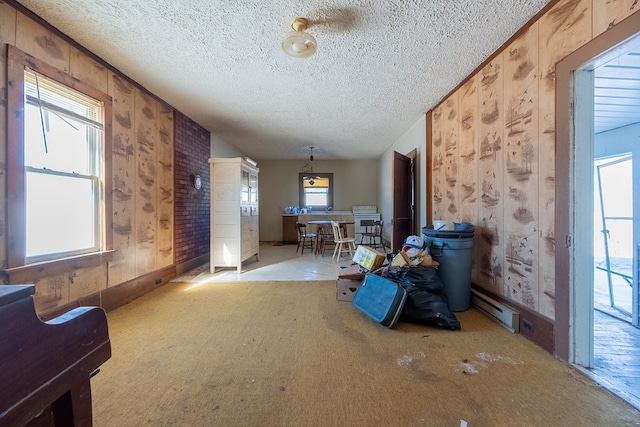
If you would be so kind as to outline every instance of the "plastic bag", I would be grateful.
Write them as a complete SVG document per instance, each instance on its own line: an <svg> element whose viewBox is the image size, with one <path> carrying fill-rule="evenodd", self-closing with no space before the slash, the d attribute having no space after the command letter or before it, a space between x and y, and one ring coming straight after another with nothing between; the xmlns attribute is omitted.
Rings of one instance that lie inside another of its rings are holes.
<svg viewBox="0 0 640 427"><path fill-rule="evenodd" d="M442 279L440 277L436 268L428 266L417 265L412 267L404 267L393 269L389 269L388 273L388 278L402 285L412 285L424 290L434 293L439 293L443 290L444 286Z"/></svg>
<svg viewBox="0 0 640 427"><path fill-rule="evenodd" d="M401 320L416 323L428 323L433 324L453 330L461 329L461 325L455 316L449 309L446 300L445 294L436 294L414 286L404 286L408 294L401 316Z"/></svg>
<svg viewBox="0 0 640 427"><path fill-rule="evenodd" d="M417 323L428 323L454 330L461 329L461 325L453 313L449 309L446 297L442 292L444 284L438 273L438 268L419 265L418 266L389 269L387 273L388 278L404 287L408 291L407 299L401 316L401 320Z"/></svg>

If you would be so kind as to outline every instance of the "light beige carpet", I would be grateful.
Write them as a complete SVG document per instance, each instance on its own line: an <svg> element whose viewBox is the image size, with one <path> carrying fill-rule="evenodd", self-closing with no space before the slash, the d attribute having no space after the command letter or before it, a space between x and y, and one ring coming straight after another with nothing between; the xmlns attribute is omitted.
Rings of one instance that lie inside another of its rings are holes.
<svg viewBox="0 0 640 427"><path fill-rule="evenodd" d="M473 309L456 314L462 325L460 332L401 322L391 331L368 319L349 303L335 300L335 281L303 282L172 283L108 314L113 355L92 381L95 426L461 426L461 419L474 426L613 426L640 425L640 413L519 335L514 335Z"/></svg>

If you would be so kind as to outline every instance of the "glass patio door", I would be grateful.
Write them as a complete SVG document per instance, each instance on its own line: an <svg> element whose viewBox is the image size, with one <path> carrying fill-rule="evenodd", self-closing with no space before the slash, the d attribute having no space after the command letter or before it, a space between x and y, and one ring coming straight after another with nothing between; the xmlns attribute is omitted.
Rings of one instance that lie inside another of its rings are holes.
<svg viewBox="0 0 640 427"><path fill-rule="evenodd" d="M596 307L603 304L603 299L607 300L607 311L613 309L615 314L637 327L639 323L638 296L638 254L640 246L638 242L634 215L633 160L631 154L626 154L617 157L595 160L596 193L594 226L595 230L594 236L595 286L595 294Z"/></svg>

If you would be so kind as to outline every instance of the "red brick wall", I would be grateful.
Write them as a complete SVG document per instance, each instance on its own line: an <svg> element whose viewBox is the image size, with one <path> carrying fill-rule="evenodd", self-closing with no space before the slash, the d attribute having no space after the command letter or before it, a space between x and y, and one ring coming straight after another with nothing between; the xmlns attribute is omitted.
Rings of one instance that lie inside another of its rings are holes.
<svg viewBox="0 0 640 427"><path fill-rule="evenodd" d="M175 168L174 175L175 197L175 264L180 265L209 252L210 232L210 177L208 160L210 156L210 133L206 130L183 114L175 110L174 120ZM194 175L200 175L202 182L202 189L196 190L192 184Z"/></svg>

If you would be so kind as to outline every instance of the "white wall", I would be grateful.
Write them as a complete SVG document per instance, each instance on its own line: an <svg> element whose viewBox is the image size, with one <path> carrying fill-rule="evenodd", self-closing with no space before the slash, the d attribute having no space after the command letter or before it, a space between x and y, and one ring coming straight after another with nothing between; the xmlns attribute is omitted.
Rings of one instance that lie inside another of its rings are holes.
<svg viewBox="0 0 640 427"><path fill-rule="evenodd" d="M415 168L418 177L417 182L417 188L415 189L416 205L417 233L419 233L419 229L426 225L426 191L427 187L426 176L426 114L424 114L377 160L378 176L378 208L386 224L383 229L384 239L390 239L390 223L392 206L391 203L392 190L391 186L392 182L392 172L393 152L395 151L405 155L415 149L417 150L417 156Z"/></svg>
<svg viewBox="0 0 640 427"><path fill-rule="evenodd" d="M211 153L210 157L228 158L241 157L245 157L245 154L233 146L224 141L213 134L211 134Z"/></svg>
<svg viewBox="0 0 640 427"><path fill-rule="evenodd" d="M299 204L298 175L308 160L257 160L259 170L260 241L282 241L282 215L286 206L295 206ZM362 160L352 161L348 160L330 161L314 160L313 167L315 173L334 173L334 211L351 211L353 205L376 205L378 196L377 185L379 180L376 160Z"/></svg>

